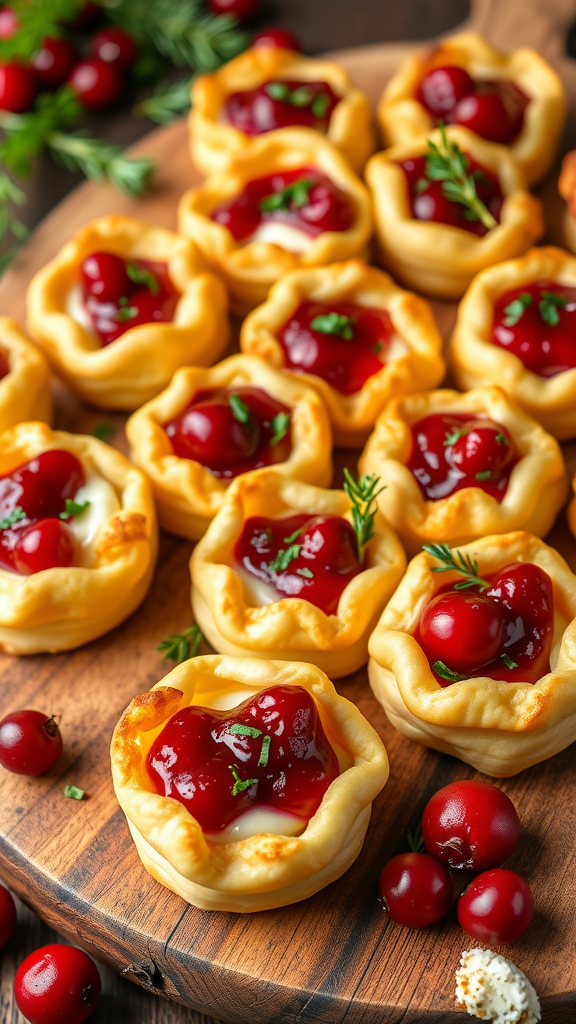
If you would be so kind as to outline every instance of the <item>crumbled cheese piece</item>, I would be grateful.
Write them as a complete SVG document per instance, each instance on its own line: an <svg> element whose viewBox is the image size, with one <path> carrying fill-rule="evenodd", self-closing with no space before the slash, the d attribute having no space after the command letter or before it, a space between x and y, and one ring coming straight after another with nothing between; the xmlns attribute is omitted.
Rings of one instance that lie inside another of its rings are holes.
<svg viewBox="0 0 576 1024"><path fill-rule="evenodd" d="M459 968L456 973L456 999L471 1015L496 1024L537 1024L541 1019L539 999L531 983L519 969L502 956L488 949L475 948L463 952Z"/></svg>

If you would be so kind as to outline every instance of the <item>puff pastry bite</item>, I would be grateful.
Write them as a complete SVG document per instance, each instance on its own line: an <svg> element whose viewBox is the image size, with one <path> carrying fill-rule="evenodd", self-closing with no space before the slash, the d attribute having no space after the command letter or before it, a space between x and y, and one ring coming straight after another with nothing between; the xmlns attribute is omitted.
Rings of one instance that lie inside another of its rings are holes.
<svg viewBox="0 0 576 1024"><path fill-rule="evenodd" d="M15 426L0 437L0 647L9 653L24 654L69 650L104 634L128 617L142 601L151 581L157 552L157 528L152 494L144 475L119 452L92 437L53 431L44 423L30 422Z"/></svg>
<svg viewBox="0 0 576 1024"><path fill-rule="evenodd" d="M27 298L29 329L65 382L86 401L101 408L133 410L160 392L169 382L177 367L191 363L206 365L217 359L228 343L227 295L221 282L207 268L194 243L168 231L128 217L113 214L88 224L32 279Z"/></svg>
<svg viewBox="0 0 576 1024"><path fill-rule="evenodd" d="M521 168L506 148L483 140L465 128L450 126L399 144L372 157L367 164L366 177L374 199L378 253L383 265L407 285L432 295L447 298L459 298L479 271L490 265L521 254L542 234L544 226L541 203L526 191L525 178ZM467 204L450 197L445 191L453 182L435 179L433 163L436 158L430 147L436 146L444 162L464 162L465 172L459 176L460 192L470 198Z"/></svg>
<svg viewBox="0 0 576 1024"><path fill-rule="evenodd" d="M221 653L312 662L336 678L360 669L367 659L367 641L381 611L405 570L405 556L399 541L371 500L378 484L374 480L366 501L352 501L344 491L329 491L286 478L271 468L242 476L231 485L219 512L195 549L191 561L193 614L210 644ZM368 531L358 534L352 525L354 504Z"/></svg>
<svg viewBox="0 0 576 1024"><path fill-rule="evenodd" d="M561 440L576 436L576 346L573 339L576 326L576 258L563 250L551 246L532 249L523 257L486 270L474 280L459 307L456 325L447 348L448 363L458 386L465 388L496 382L547 430Z"/></svg>
<svg viewBox="0 0 576 1024"><path fill-rule="evenodd" d="M20 422L33 419L50 423L52 418L52 398L50 386L50 370L48 362L40 349L30 341L13 319L6 316L0 316L0 433Z"/></svg>
<svg viewBox="0 0 576 1024"><path fill-rule="evenodd" d="M566 201L566 207L564 215L563 227L564 239L567 246L572 252L576 252L576 149L566 154L563 160L558 183L558 189L561 195Z"/></svg>
<svg viewBox="0 0 576 1024"><path fill-rule="evenodd" d="M542 537L548 533L567 496L568 482L559 443L496 386L475 389L464 394L447 389L393 399L381 415L359 461L360 473L376 473L387 485L378 500L382 512L397 531L408 553L416 553L426 541L463 544L481 536L523 529Z"/></svg>
<svg viewBox="0 0 576 1024"><path fill-rule="evenodd" d="M333 61L308 58L297 52L273 47L256 47L245 51L215 72L197 77L192 88L192 103L189 123L192 160L204 174L223 171L231 158L246 152L254 138L270 131L292 126L306 127L323 133L347 158L356 171L360 171L377 146L367 97L352 85L345 70Z"/></svg>
<svg viewBox="0 0 576 1024"><path fill-rule="evenodd" d="M370 817L371 803L387 781L389 768L385 749L377 734L354 705L338 694L325 674L312 665L206 655L190 660L173 670L150 691L135 698L117 724L110 749L115 790L144 866L157 880L200 909L247 913L274 908L301 901L341 876L359 855ZM200 770L203 789L189 784ZM175 757L165 760L168 745Z"/></svg>
<svg viewBox="0 0 576 1024"><path fill-rule="evenodd" d="M441 353L442 341L429 304L417 296L398 287L388 275L358 259L325 267L296 270L284 276L272 289L268 301L248 315L241 329L240 344L243 351L262 357L275 367L310 383L321 396L329 412L336 444L340 447L357 447L364 443L378 415L391 396L436 386L443 379L445 368Z"/></svg>
<svg viewBox="0 0 576 1024"><path fill-rule="evenodd" d="M190 367L180 369L164 392L133 414L126 426L132 460L144 470L152 485L160 526L195 541L202 536L222 504L229 483L240 474L269 465L289 477L329 487L332 476L332 446L329 420L321 399L302 381L289 379L255 356L236 355L209 369Z"/></svg>
<svg viewBox="0 0 576 1024"><path fill-rule="evenodd" d="M430 130L440 121L462 125L489 141L506 145L523 169L530 184L542 178L553 161L556 147L566 113L566 101L561 80L554 70L535 50L523 48L506 55L493 48L477 33L462 33L446 39L439 44L407 60L386 86L378 106L377 114L385 145L403 143Z"/></svg>
<svg viewBox="0 0 576 1024"><path fill-rule="evenodd" d="M364 254L373 230L371 202L367 189L350 167L345 157L322 135L307 128L286 128L254 139L248 149L232 159L225 170L211 176L199 187L186 192L179 204L179 228L182 234L194 240L227 284L233 311L243 314L265 301L270 287L285 273L296 268L319 266Z"/></svg>
<svg viewBox="0 0 576 1024"><path fill-rule="evenodd" d="M559 752L576 739L576 579L559 553L528 533L518 532L484 538L460 549L431 548L414 558L370 640L369 681L392 724L407 737L466 761L477 770L498 777L508 777ZM453 564L461 571L441 571Z"/></svg>

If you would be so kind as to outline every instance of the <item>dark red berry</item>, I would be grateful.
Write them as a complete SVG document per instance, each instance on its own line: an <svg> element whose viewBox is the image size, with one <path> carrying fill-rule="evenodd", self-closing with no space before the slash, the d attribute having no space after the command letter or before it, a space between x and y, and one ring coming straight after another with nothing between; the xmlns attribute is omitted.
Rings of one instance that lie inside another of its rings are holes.
<svg viewBox="0 0 576 1024"><path fill-rule="evenodd" d="M478 875L460 898L458 904L458 920L464 931L474 938L489 945L512 944L524 934L532 921L534 914L533 897L529 886L517 873L501 868L497 868Z"/></svg>
<svg viewBox="0 0 576 1024"><path fill-rule="evenodd" d="M0 885L0 949L4 947L10 939L14 931L16 923L16 910L14 900L10 892L4 886Z"/></svg>
<svg viewBox="0 0 576 1024"><path fill-rule="evenodd" d="M427 73L420 86L421 97L424 104L431 113L443 118L451 111L459 100L473 92L474 88L474 81L465 69L457 66L447 66L436 68Z"/></svg>
<svg viewBox="0 0 576 1024"><path fill-rule="evenodd" d="M100 977L96 966L90 957L80 949L62 944L46 945L30 954L19 967L16 975L14 987L16 1002L21 1012L31 1024L82 1024L92 1012L98 1000L101 989Z"/></svg>
<svg viewBox="0 0 576 1024"><path fill-rule="evenodd" d="M259 31L254 37L252 44L253 47L260 48L271 47L291 50L296 52L300 52L301 48L299 41L295 35L288 30L280 28L270 28Z"/></svg>
<svg viewBox="0 0 576 1024"><path fill-rule="evenodd" d="M113 26L106 26L96 33L92 38L89 45L89 56L114 65L122 71L128 70L134 63L137 55L137 45L130 35L120 28Z"/></svg>
<svg viewBox="0 0 576 1024"><path fill-rule="evenodd" d="M34 53L30 61L31 66L34 72L36 79L40 86L50 89L55 89L65 83L76 60L76 52L73 45L66 40L47 37L43 42L42 48Z"/></svg>
<svg viewBox="0 0 576 1024"><path fill-rule="evenodd" d="M12 37L20 27L20 24L16 15L12 8L5 6L0 11L0 39L8 39Z"/></svg>
<svg viewBox="0 0 576 1024"><path fill-rule="evenodd" d="M441 661L449 665L452 671L465 675L493 661L500 653L506 637L506 623L500 607L483 595L470 592L448 591L437 595L425 606L420 623L421 637L427 654L431 662Z"/></svg>
<svg viewBox="0 0 576 1024"><path fill-rule="evenodd" d="M34 78L30 70L15 63L0 64L0 109L13 113L22 113L27 111L31 108L35 94L35 83Z"/></svg>
<svg viewBox="0 0 576 1024"><path fill-rule="evenodd" d="M6 716L0 723L0 764L5 768L17 774L33 776L45 773L56 763L62 752L62 737L55 719L35 710L26 709L13 712Z"/></svg>
<svg viewBox="0 0 576 1024"><path fill-rule="evenodd" d="M242 23L252 20L256 15L259 5L259 0L208 0L209 6L213 14L220 15L228 14L233 15Z"/></svg>
<svg viewBox="0 0 576 1024"><path fill-rule="evenodd" d="M102 109L111 105L118 99L122 88L122 81L117 67L98 59L90 59L76 65L69 78L69 84L76 93L81 103L89 109Z"/></svg>
<svg viewBox="0 0 576 1024"><path fill-rule="evenodd" d="M449 910L453 895L453 885L449 874L445 867L427 854L417 853L405 853L394 857L384 867L379 878L379 892L390 919L399 924L413 928L426 927L441 919Z"/></svg>
<svg viewBox="0 0 576 1024"><path fill-rule="evenodd" d="M75 553L75 538L71 527L65 522L55 518L45 518L37 521L20 531L13 550L13 560L16 571L23 575L30 575L44 570L72 565Z"/></svg>
<svg viewBox="0 0 576 1024"><path fill-rule="evenodd" d="M422 818L422 832L427 852L453 868L467 868L481 871L499 866L514 852L520 836L520 822L512 801L495 786L477 780L462 780L450 784L434 794L426 806Z"/></svg>
<svg viewBox="0 0 576 1024"><path fill-rule="evenodd" d="M81 268L82 281L86 293L98 299L101 303L116 302L123 296L127 295L132 286L127 274L125 261L121 257L109 252L95 252L84 259Z"/></svg>

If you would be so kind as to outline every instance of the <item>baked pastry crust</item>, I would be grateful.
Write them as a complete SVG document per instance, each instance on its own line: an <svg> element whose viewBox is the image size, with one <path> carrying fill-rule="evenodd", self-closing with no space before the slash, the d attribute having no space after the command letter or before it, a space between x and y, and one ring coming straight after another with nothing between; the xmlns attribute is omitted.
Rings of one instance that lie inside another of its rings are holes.
<svg viewBox="0 0 576 1024"><path fill-rule="evenodd" d="M436 46L407 59L387 85L378 104L377 116L385 146L403 143L434 128L433 119L416 97L421 80L433 68L452 65L464 68L474 78L495 78L511 80L531 98L524 115L524 124L518 136L509 149L524 171L529 185L542 178L552 164L566 112L566 100L561 79L547 62L535 50L524 48L503 55L478 34L469 32L455 35L443 40Z"/></svg>
<svg viewBox="0 0 576 1024"><path fill-rule="evenodd" d="M317 390L327 407L334 434L334 440L337 447L356 448L364 443L378 415L392 396L434 387L444 378L445 368L441 353L442 341L429 304L419 297L398 287L389 275L357 259L324 267L296 270L284 276L274 285L266 302L247 316L241 329L240 344L243 351L259 356L294 379L304 380ZM327 382L314 374L298 373L286 368L284 353L277 339L278 333L303 301L336 302L350 302L362 306L389 310L397 335L405 347L404 353L382 365L382 370L367 380L361 390L351 395L342 395Z"/></svg>
<svg viewBox="0 0 576 1024"><path fill-rule="evenodd" d="M460 298L475 275L486 267L521 254L540 237L544 229L541 203L526 190L524 174L507 148L483 140L465 128L449 125L446 129L447 138L456 143L477 162L498 176L504 198L499 224L482 237L458 227L412 218L405 175L397 162L426 153L428 139L441 144L440 132L436 131L410 139L372 157L366 166L366 179L372 192L375 211L377 244L380 261L397 277L408 285L428 294L445 298Z"/></svg>
<svg viewBox="0 0 576 1024"><path fill-rule="evenodd" d="M299 53L274 47L256 47L245 51L215 72L198 77L192 87L189 127L191 155L193 161L203 174L223 172L231 158L238 156L249 148L253 140L243 132L227 123L222 116L224 104L230 94L257 88L271 80L326 81L340 99L332 114L326 135L329 141L341 151L356 171L361 172L367 159L376 150L376 141L368 99L361 91L353 87L345 70L333 61L306 57Z"/></svg>
<svg viewBox="0 0 576 1024"><path fill-rule="evenodd" d="M81 229L33 279L27 293L28 325L33 336L46 352L55 370L73 390L88 402L101 408L133 410L159 393L168 384L177 367L191 363L205 365L217 359L228 344L230 330L227 315L227 297L224 287L214 274L208 272L195 244L171 232L128 217L112 215L97 219ZM68 292L78 281L78 269L84 258L98 250L110 251L124 258L145 259L167 262L170 279L181 294L172 322L143 324L129 329L113 343L101 348L96 337L67 314L65 307Z"/></svg>
<svg viewBox="0 0 576 1024"><path fill-rule="evenodd" d="M378 511L374 523L375 534L367 550L367 568L351 580L341 595L337 614L328 616L320 608L301 598L280 598L267 606L255 607L247 604L240 575L235 571L233 551L246 519L255 515L282 518L295 513L336 514L351 520L351 502L342 490L326 490L286 478L271 469L263 469L237 478L230 487L220 510L194 551L191 560L193 615L211 645L221 653L251 655L258 658L312 662L335 679L358 670L367 660L368 639L386 602L401 578L406 562L403 550L394 532Z"/></svg>
<svg viewBox="0 0 576 1024"><path fill-rule="evenodd" d="M49 365L42 351L30 341L14 320L6 316L0 316L0 348L7 354L10 371L0 382L0 434L20 422L34 420L51 423L53 407L50 385L50 370Z"/></svg>
<svg viewBox="0 0 576 1024"><path fill-rule="evenodd" d="M145 597L153 575L157 551L157 531L155 511L150 486L141 471L131 465L120 452L93 437L53 431L44 423L31 422L20 424L5 432L0 439L0 475L4 475L45 450L60 448L72 452L86 466L93 469L112 485L122 507L110 519L102 531L96 549L96 563L91 567L76 566L51 568L26 577L0 568L0 648L10 654L29 654L69 650L95 639L115 627L132 613Z"/></svg>
<svg viewBox="0 0 576 1024"><path fill-rule="evenodd" d="M566 200L566 207L563 222L563 232L566 245L572 252L576 252L576 150L572 150L564 156L558 183L559 194Z"/></svg>
<svg viewBox="0 0 576 1024"><path fill-rule="evenodd" d="M381 511L396 530L409 554L416 554L424 543L446 542L451 546L464 544L486 535L524 530L541 537L548 533L567 497L568 483L562 453L556 440L531 418L497 386L474 389L464 394L450 390L439 390L392 400L381 415L359 461L359 473L376 473L387 486L378 499ZM507 428L521 457L510 473L509 485L501 502L479 487L468 487L435 501L425 499L418 483L407 465L412 448L411 425L426 416L439 413L453 413L490 418Z"/></svg>
<svg viewBox="0 0 576 1024"><path fill-rule="evenodd" d="M200 909L247 913L284 906L307 898L343 874L360 853L370 816L371 803L387 781L389 769L384 744L356 707L337 693L327 676L313 665L205 655L188 661L173 670L150 691L135 698L122 716L114 732L111 749L112 772L115 790L145 868L160 882ZM199 824L181 802L155 793L145 767L146 755L157 733L179 709L197 702L210 707L223 696L232 693L235 705L255 693L275 685L299 685L314 696L328 740L340 749L341 774L331 783L319 807L301 836L291 837L261 833L234 843L216 844L206 839Z"/></svg>
<svg viewBox="0 0 576 1024"><path fill-rule="evenodd" d="M357 256L364 255L373 230L372 207L368 191L350 167L345 157L321 134L307 128L286 128L255 138L248 149L232 159L224 172L210 176L200 187L186 191L180 202L178 212L179 229L184 236L193 239L226 283L230 294L232 311L243 315L266 300L270 287L284 274L299 267L320 266ZM353 202L356 213L352 226L346 231L324 232L314 239L306 252L294 253L273 244L262 242L237 243L227 227L211 220L210 214L220 203L240 193L249 182L272 172L314 166L326 174L336 186L346 192Z"/></svg>
<svg viewBox="0 0 576 1024"><path fill-rule="evenodd" d="M476 277L459 306L456 326L447 347L446 354L450 369L459 387L465 389L496 382L548 431L561 440L576 436L576 369L567 370L551 378L544 379L526 369L518 357L491 342L493 306L498 297L510 290L541 280L576 286L576 257L556 247L533 248L522 257L485 270Z"/></svg>
<svg viewBox="0 0 576 1024"><path fill-rule="evenodd" d="M457 577L455 573L433 573L434 559L424 552L411 561L404 579L387 606L370 640L369 680L374 693L394 726L404 735L434 749L454 755L485 774L506 778L559 752L576 739L576 579L558 552L530 534L518 532L505 535L487 537L461 548L462 553L477 560L480 574L492 574L513 561L532 562L547 572L553 580L555 625L551 659L552 671L533 684L505 682L485 677L467 679L442 689L435 679L425 656L413 635L425 606L439 588Z"/></svg>
<svg viewBox="0 0 576 1024"><path fill-rule="evenodd" d="M305 382L288 378L255 356L235 355L209 369L189 367L178 370L167 389L136 412L126 424L126 432L131 448L131 458L147 475L151 483L161 527L193 541L200 538L222 505L230 481L215 476L200 463L177 457L162 426L185 410L199 391L214 388L248 385L261 388L293 410L291 427L292 451L288 461L274 465L279 473L321 486L329 486L332 478L332 446L329 420L322 401Z"/></svg>

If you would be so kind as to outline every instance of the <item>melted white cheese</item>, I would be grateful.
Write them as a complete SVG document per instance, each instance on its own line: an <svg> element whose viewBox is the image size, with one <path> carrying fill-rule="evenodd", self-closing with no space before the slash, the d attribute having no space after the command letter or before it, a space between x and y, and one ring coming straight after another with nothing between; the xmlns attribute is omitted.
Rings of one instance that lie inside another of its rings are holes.
<svg viewBox="0 0 576 1024"><path fill-rule="evenodd" d="M275 245L289 252L298 253L304 253L309 251L315 240L311 235L283 222L272 220L262 222L250 237L249 242L260 242Z"/></svg>
<svg viewBox="0 0 576 1024"><path fill-rule="evenodd" d="M456 973L456 1000L466 1008L469 1015L498 1024L537 1024L541 1019L541 1010L537 994L527 977L514 965L504 957L489 949L474 948L463 952L459 968Z"/></svg>
<svg viewBox="0 0 576 1024"><path fill-rule="evenodd" d="M91 334L94 334L92 321L85 304L81 284L76 284L71 288L67 294L64 307L67 315Z"/></svg>
<svg viewBox="0 0 576 1024"><path fill-rule="evenodd" d="M85 467L86 475L86 484L80 488L74 498L75 503L81 504L86 501L90 502L86 511L78 517L73 517L67 521L75 536L77 548L74 564L86 567L91 566L96 560L96 549L102 532L110 519L121 507L117 494L111 484L93 470Z"/></svg>
<svg viewBox="0 0 576 1024"><path fill-rule="evenodd" d="M261 607L269 605L282 600L284 595L279 594L272 585L252 574L242 567L237 564L231 566L242 581L245 604L251 607Z"/></svg>
<svg viewBox="0 0 576 1024"><path fill-rule="evenodd" d="M236 842L260 834L270 834L286 836L294 836L303 832L307 825L306 821L299 817L284 812L278 811L271 807L262 805L245 812L219 833L206 833L206 838L213 843L227 843Z"/></svg>
<svg viewBox="0 0 576 1024"><path fill-rule="evenodd" d="M394 334L387 345L384 348L381 356L383 363L389 363L405 355L409 352L409 349L405 342L396 334Z"/></svg>

